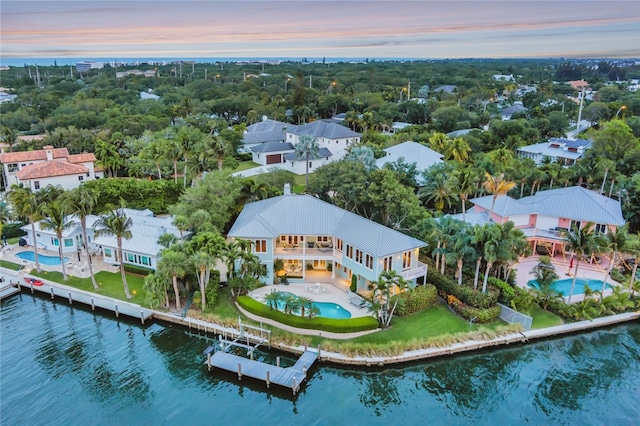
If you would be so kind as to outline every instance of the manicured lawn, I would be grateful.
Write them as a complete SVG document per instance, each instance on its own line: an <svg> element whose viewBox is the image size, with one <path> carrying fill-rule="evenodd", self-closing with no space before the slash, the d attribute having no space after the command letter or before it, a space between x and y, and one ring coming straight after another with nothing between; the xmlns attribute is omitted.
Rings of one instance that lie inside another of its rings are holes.
<svg viewBox="0 0 640 426"><path fill-rule="evenodd" d="M293 192L297 194L303 194L306 189L306 179L305 175L295 175L293 188ZM310 176L313 174L311 173L308 175Z"/></svg>
<svg viewBox="0 0 640 426"><path fill-rule="evenodd" d="M16 270L16 271L22 268L22 265L7 261L3 260L0 260L0 266L7 268L7 269Z"/></svg>
<svg viewBox="0 0 640 426"><path fill-rule="evenodd" d="M372 343L376 344L387 343L394 341L406 341L417 338L425 339L453 333L474 331L482 327L490 329L493 329L506 324L499 320L486 324L475 324L471 325L464 319L454 314L443 304L440 303L434 306L416 314L404 317L395 317L392 321L392 325L389 329L359 337L352 340L352 342L361 343Z"/></svg>
<svg viewBox="0 0 640 426"><path fill-rule="evenodd" d="M11 245L15 244L19 243L18 242L21 237L14 237L12 238L8 238L7 240L7 244Z"/></svg>
<svg viewBox="0 0 640 426"><path fill-rule="evenodd" d="M239 162L239 166L233 171L235 172L247 170L252 168L260 166L260 165L252 161L241 161L243 162Z"/></svg>
<svg viewBox="0 0 640 426"><path fill-rule="evenodd" d="M42 271L39 273L34 271L30 274L83 290L92 292L117 299L123 300L143 306L147 306L145 300L143 289L144 277L132 274L127 274L127 281L129 289L133 297L130 299L126 299L120 273L99 272L95 275L97 283L101 287L97 290L94 290L90 278L82 278L74 277L69 275L67 281L63 281L61 272L48 272Z"/></svg>
<svg viewBox="0 0 640 426"><path fill-rule="evenodd" d="M537 306L525 313L530 316L533 317L532 328L537 329L555 326L563 324L564 322L562 318Z"/></svg>

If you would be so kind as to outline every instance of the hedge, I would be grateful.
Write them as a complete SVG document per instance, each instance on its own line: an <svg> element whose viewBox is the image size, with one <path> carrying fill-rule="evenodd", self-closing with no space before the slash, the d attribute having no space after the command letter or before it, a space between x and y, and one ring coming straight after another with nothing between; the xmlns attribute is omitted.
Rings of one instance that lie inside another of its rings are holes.
<svg viewBox="0 0 640 426"><path fill-rule="evenodd" d="M453 310L469 321L473 320L476 323L488 323L498 318L500 313L500 307L496 305L492 307L481 309L470 306L464 303L454 296L449 294L446 299L448 304L453 308Z"/></svg>
<svg viewBox="0 0 640 426"><path fill-rule="evenodd" d="M213 309L217 300L220 286L220 272L217 270L212 270L210 274L209 280L205 287L206 302L207 306L202 308L204 310Z"/></svg>
<svg viewBox="0 0 640 426"><path fill-rule="evenodd" d="M437 299L437 290L435 286L430 284L425 284L424 286L419 286L412 290L404 292L394 296L393 300L400 299L395 313L399 316L409 315L423 310L433 305Z"/></svg>
<svg viewBox="0 0 640 426"><path fill-rule="evenodd" d="M488 288L486 293L474 289L467 285L460 285L455 281L435 271L429 273L427 280L437 287L439 292L445 293L447 295L454 295L463 302L468 305L477 308L489 308L496 305L501 292L496 289Z"/></svg>
<svg viewBox="0 0 640 426"><path fill-rule="evenodd" d="M25 224L21 223L10 223L2 225L2 237L8 238L14 238L23 236L28 234L20 228Z"/></svg>
<svg viewBox="0 0 640 426"><path fill-rule="evenodd" d="M488 284L493 286L500 290L500 295L498 301L503 304L510 306L511 302L515 296L515 291L513 287L508 283L504 281L494 277L488 277Z"/></svg>
<svg viewBox="0 0 640 426"><path fill-rule="evenodd" d="M129 178L105 178L86 182L84 185L94 190L98 193L98 203L95 210L100 212L105 210L108 203L118 207L122 198L125 202L127 207L142 210L147 208L157 214L168 212L168 207L178 202L180 197L184 190L181 183L176 184L173 180L153 180Z"/></svg>
<svg viewBox="0 0 640 426"><path fill-rule="evenodd" d="M280 311L273 309L262 303L248 296L239 296L236 301L242 308L255 315L265 318L271 319L283 324L298 328L307 329L319 330L338 333L346 333L373 330L378 328L378 321L374 318L370 316L346 319L334 319L318 317L312 318L301 317L296 315L286 314Z"/></svg>
<svg viewBox="0 0 640 426"><path fill-rule="evenodd" d="M127 272L144 276L152 274L156 271L152 269L131 264L125 263L124 264L124 270Z"/></svg>

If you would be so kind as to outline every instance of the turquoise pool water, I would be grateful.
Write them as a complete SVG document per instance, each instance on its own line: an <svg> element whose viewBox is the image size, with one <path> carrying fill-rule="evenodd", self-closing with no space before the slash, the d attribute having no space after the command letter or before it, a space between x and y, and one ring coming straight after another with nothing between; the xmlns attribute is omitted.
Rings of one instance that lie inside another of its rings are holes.
<svg viewBox="0 0 640 426"><path fill-rule="evenodd" d="M335 303L323 302L313 302L313 306L317 307L320 311L317 316L319 317L335 319L346 319L351 318L351 313L340 305ZM284 302L280 302L277 306L279 310L283 310L284 306ZM282 293L287 296L290 295L296 296L292 293L284 292ZM294 314L300 315L301 311L294 311L293 310Z"/></svg>
<svg viewBox="0 0 640 426"><path fill-rule="evenodd" d="M589 279L577 278L573 294L584 294L584 289L585 285L588 285L590 289L601 291L603 282L602 280ZM573 279L571 278L557 280L554 284L555 289L559 291L564 297L569 295ZM532 288L537 288L537 280L532 280L528 282L528 286ZM607 284L606 288L611 289L611 285Z"/></svg>
<svg viewBox="0 0 640 426"><path fill-rule="evenodd" d="M60 258L56 256L50 256L38 254L38 259L40 263L47 265L60 265ZM21 259L33 262L35 261L35 256L33 251L24 251L16 254L16 257L19 257ZM64 259L66 263L70 259L66 257Z"/></svg>

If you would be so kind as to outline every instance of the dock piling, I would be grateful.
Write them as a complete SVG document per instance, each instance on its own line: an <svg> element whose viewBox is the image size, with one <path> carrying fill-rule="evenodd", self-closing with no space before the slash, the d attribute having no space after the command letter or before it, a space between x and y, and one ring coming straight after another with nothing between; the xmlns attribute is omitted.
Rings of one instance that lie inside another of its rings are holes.
<svg viewBox="0 0 640 426"><path fill-rule="evenodd" d="M270 370L267 370L266 373L266 385L268 389L270 386Z"/></svg>
<svg viewBox="0 0 640 426"><path fill-rule="evenodd" d="M242 380L242 369L240 361L238 364L238 379L241 380Z"/></svg>
<svg viewBox="0 0 640 426"><path fill-rule="evenodd" d="M278 357L280 356L276 357L276 365L279 369L280 365L280 357Z"/></svg>
<svg viewBox="0 0 640 426"><path fill-rule="evenodd" d="M32 282L30 283L31 293L34 294L34 287Z"/></svg>
<svg viewBox="0 0 640 426"><path fill-rule="evenodd" d="M53 287L50 287L50 292L52 301L54 298L54 291Z"/></svg>
<svg viewBox="0 0 640 426"><path fill-rule="evenodd" d="M91 307L93 312L95 309L95 304L94 299L95 298L91 297Z"/></svg>
<svg viewBox="0 0 640 426"><path fill-rule="evenodd" d="M211 370L211 353L210 351L207 355L207 360L208 370Z"/></svg>
<svg viewBox="0 0 640 426"><path fill-rule="evenodd" d="M144 313L142 309L141 308L140 313L141 323L144 324Z"/></svg>
<svg viewBox="0 0 640 426"><path fill-rule="evenodd" d="M114 305L115 309L115 313L117 319L119 316L118 305L116 304Z"/></svg>
<svg viewBox="0 0 640 426"><path fill-rule="evenodd" d="M69 304L72 304L72 298L71 293L69 290L68 295Z"/></svg>

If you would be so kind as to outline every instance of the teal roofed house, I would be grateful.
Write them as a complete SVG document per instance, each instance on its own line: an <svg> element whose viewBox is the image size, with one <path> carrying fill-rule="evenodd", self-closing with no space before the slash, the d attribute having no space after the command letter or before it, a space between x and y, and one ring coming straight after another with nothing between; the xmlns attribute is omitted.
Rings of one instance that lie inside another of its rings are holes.
<svg viewBox="0 0 640 426"><path fill-rule="evenodd" d="M287 184L284 195L250 203L245 206L229 232L228 238L252 240L252 250L267 267L267 276L262 279L265 284L274 283L274 260L282 259L289 282L334 282L348 287L351 283L352 276L356 276L358 289L367 291L370 282L376 281L383 270L393 269L415 286L417 278L426 277L427 269L426 265L418 261L418 250L427 243L342 209L312 196L291 194Z"/></svg>

